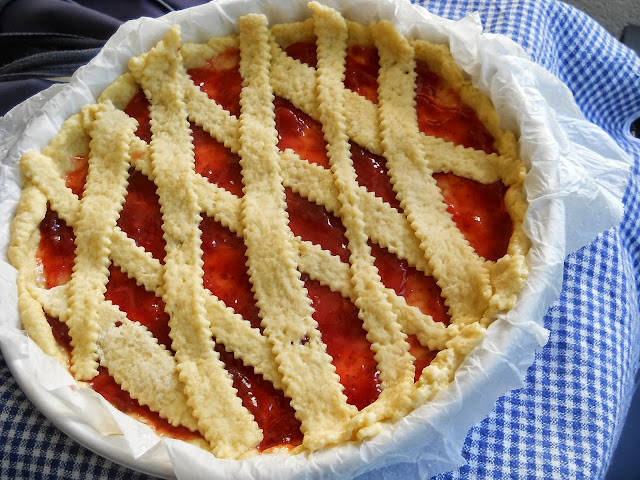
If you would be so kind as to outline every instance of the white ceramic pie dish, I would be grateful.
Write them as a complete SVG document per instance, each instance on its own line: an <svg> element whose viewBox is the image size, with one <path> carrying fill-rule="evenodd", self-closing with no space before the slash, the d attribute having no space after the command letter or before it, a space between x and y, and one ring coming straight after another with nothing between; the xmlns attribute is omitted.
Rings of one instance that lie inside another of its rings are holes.
<svg viewBox="0 0 640 480"><path fill-rule="evenodd" d="M451 23L406 2L357 1L323 2L341 11L346 18L366 23L374 19L392 19L402 33L436 42L449 42L455 60L471 75L477 87L489 93L506 125L520 134L522 159L531 169L525 186L530 206L524 226L533 243L529 256L531 275L516 308L492 324L485 339L462 364L452 385L426 404L362 444L351 443L322 450L310 455L264 455L240 461L214 459L209 453L179 441L157 438L151 430L114 409L95 392L85 389L79 392L67 370L46 358L19 328L14 272L5 262L0 267L1 343L4 357L20 385L37 407L62 430L92 450L119 463L156 476L186 478L269 478L280 476L320 478L356 475L398 463L407 463L427 476L457 468L463 461L460 452L468 430L491 411L497 397L521 385L527 368L533 363L535 349L547 341L541 318L559 291L565 255L590 241L598 232L616 224L622 212L620 200L626 182L628 160L602 131L583 120L568 91L558 80L530 62L519 48L504 37L481 35L476 17ZM197 41L234 32L236 19L247 12L264 12L274 24L310 17L305 0L282 6L274 2L240 0L214 3L168 15L160 19L142 19L124 24L89 66L79 70L67 87L49 90L13 110L1 120L3 181L0 197L0 244L4 253L8 243L8 225L19 194L16 164L21 154L29 148L41 148L55 135L63 120L87 103L93 103L100 92L125 70L129 58L149 49L173 23L180 24L185 41ZM606 175L593 171L595 165L606 165ZM576 225L581 218L589 218L589 225ZM603 145L595 151L595 137ZM385 469L375 473L375 477L385 476Z"/></svg>

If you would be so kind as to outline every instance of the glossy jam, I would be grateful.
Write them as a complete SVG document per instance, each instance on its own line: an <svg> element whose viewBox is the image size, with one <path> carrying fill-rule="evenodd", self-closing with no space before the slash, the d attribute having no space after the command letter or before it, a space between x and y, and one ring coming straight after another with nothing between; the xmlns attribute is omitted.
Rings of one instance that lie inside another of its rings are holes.
<svg viewBox="0 0 640 480"><path fill-rule="evenodd" d="M148 143L150 143L152 137L150 123L150 104L146 97L142 91L138 91L130 100L124 111L126 114L138 121L138 126L136 134L140 139Z"/></svg>
<svg viewBox="0 0 640 480"><path fill-rule="evenodd" d="M303 239L319 245L324 249L339 257L345 263L349 261L349 251L347 247L348 242L345 236L345 229L340 219L328 211L323 207L316 204L295 193L290 188L285 188L287 207L289 218L289 225L293 233Z"/></svg>
<svg viewBox="0 0 640 480"><path fill-rule="evenodd" d="M488 260L495 261L502 257L506 254L508 246L513 230L512 221L506 209L504 198L506 188L502 182L485 185L476 181L449 174L439 173L434 176L448 206L448 210L459 229L478 254Z"/></svg>
<svg viewBox="0 0 640 480"><path fill-rule="evenodd" d="M54 337L57 343L65 349L70 356L72 349L71 342L71 338L69 334L69 330L68 326L57 318L45 314L46 319L50 326Z"/></svg>
<svg viewBox="0 0 640 480"><path fill-rule="evenodd" d="M414 378L414 382L418 381L423 371L432 361L437 356L437 352L429 350L428 348L420 344L418 338L414 335L411 335L406 338L410 346L409 353L415 358L414 363L415 371Z"/></svg>
<svg viewBox="0 0 640 480"><path fill-rule="evenodd" d="M64 220L58 217L57 213L49 208L39 226L40 234L40 240L36 256L36 260L42 270L42 274L45 288L49 289L66 283L70 280L75 258L75 236L72 228L68 226Z"/></svg>
<svg viewBox="0 0 640 480"><path fill-rule="evenodd" d="M105 298L120 308L127 316L131 320L146 326L156 339L169 350L171 350L171 340L169 336L169 315L164 311L165 306L163 301L153 293L138 285L134 279L130 279L121 269L111 264L109 271L109 279L106 287Z"/></svg>
<svg viewBox="0 0 640 480"><path fill-rule="evenodd" d="M241 362L235 359L231 353L226 352L222 346L216 344L216 349L233 381L233 385L237 389L244 406L252 413L256 421L263 432L263 439L258 448L261 452L274 447L280 447L285 446L291 448L301 444L303 436L300 430L300 423L295 417L295 412L290 405L290 400L281 391L274 388L272 384Z"/></svg>
<svg viewBox="0 0 640 480"><path fill-rule="evenodd" d="M382 281L385 286L394 290L396 294L405 298L407 304L417 307L425 314L431 315L434 320L448 325L450 320L440 290L433 277L428 276L411 266L404 260L398 258L386 249L371 243L371 252L375 259L375 263Z"/></svg>
<svg viewBox="0 0 640 480"><path fill-rule="evenodd" d="M323 135L321 123L315 121L308 115L295 107L289 102L277 96L274 101L276 130L278 131L278 146L281 151L289 148L295 151L301 158L326 168L330 166L326 150L326 143Z"/></svg>
<svg viewBox="0 0 640 480"><path fill-rule="evenodd" d="M157 187L147 176L131 168L127 193L117 224L137 245L142 247L162 263L165 255L165 242L163 238L162 223L162 214L160 210L159 198L156 192Z"/></svg>
<svg viewBox="0 0 640 480"><path fill-rule="evenodd" d="M233 115L240 116L240 107L239 102L242 85L242 80L239 70L239 50L230 48L211 58L201 67L189 69L188 73L195 85L196 85L212 99Z"/></svg>
<svg viewBox="0 0 640 480"><path fill-rule="evenodd" d="M242 190L243 186L242 181L241 169L239 156L232 152L222 144L218 142L208 133L200 127L192 124L191 127L193 139L196 172L207 178L212 183L227 190L237 196L242 196Z"/></svg>
<svg viewBox="0 0 640 480"><path fill-rule="evenodd" d="M337 293L304 275L303 279L314 309L313 317L317 322L323 341L326 345L328 354L332 357L336 372L339 376L349 403L355 406L360 410L376 400L380 392L377 366L370 343L366 338L366 332L362 326L362 321L358 316L358 309L354 304Z"/></svg>
<svg viewBox="0 0 640 480"><path fill-rule="evenodd" d="M377 99L379 60L377 49L372 46L351 45L347 49L347 53L345 61L345 76L344 83L345 87L363 96L374 103L377 103Z"/></svg>
<svg viewBox="0 0 640 480"><path fill-rule="evenodd" d="M475 111L463 103L457 93L445 85L441 78L429 69L425 62L417 61L416 70L416 106L420 131L426 134L442 138L450 142L490 153L494 152L494 139L477 117Z"/></svg>
<svg viewBox="0 0 640 480"><path fill-rule="evenodd" d="M314 68L317 66L317 53L316 46L315 42L296 42L291 44L285 48L285 52L291 57L300 61Z"/></svg>
<svg viewBox="0 0 640 480"><path fill-rule="evenodd" d="M204 216L201 223L204 272L203 283L212 293L245 319L249 321L254 328L260 328L260 319L251 288L247 267L246 248L242 239L210 217Z"/></svg>
<svg viewBox="0 0 640 480"><path fill-rule="evenodd" d="M402 211L400 204L396 197L389 179L386 166L386 160L383 156L376 155L352 142L351 143L351 156L356 173L358 183L367 189L399 211Z"/></svg>
<svg viewBox="0 0 640 480"><path fill-rule="evenodd" d="M65 185L72 190L72 192L80 198L82 198L84 187L88 173L89 166L88 161L88 155L82 156L72 156L70 160L71 166L71 170L65 175Z"/></svg>

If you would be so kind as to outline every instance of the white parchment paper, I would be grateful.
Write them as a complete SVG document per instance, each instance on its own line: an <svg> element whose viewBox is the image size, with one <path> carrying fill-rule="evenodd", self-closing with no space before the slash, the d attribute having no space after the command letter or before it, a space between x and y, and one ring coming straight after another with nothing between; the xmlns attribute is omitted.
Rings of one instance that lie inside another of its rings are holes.
<svg viewBox="0 0 640 480"><path fill-rule="evenodd" d="M381 19L392 20L403 34L449 44L455 60L468 73L477 87L491 96L505 127L514 130L520 137L520 155L530 170L525 185L529 205L524 227L533 244L528 258L532 272L516 308L492 324L486 337L461 365L452 384L429 402L369 441L332 447L309 455L262 455L242 461L220 460L192 445L169 439L159 439L151 430L114 409L95 392L78 388L69 373L46 355L20 330L15 282L16 272L6 261L10 223L21 191L17 161L27 149L41 149L53 138L63 121L87 103L93 103L102 90L127 69L128 59L151 48L173 24L180 24L184 41L204 42L211 36L236 33L236 19L249 12L263 12L272 24L299 20L311 16L305 0L282 2L262 0L224 0L170 14L158 19L143 18L124 24L89 65L78 70L68 85L56 85L21 104L0 119L0 344L5 359L24 391L40 410L65 432L94 451L136 469L163 477L220 479L317 478L349 477L368 472L371 478L393 478L415 474L423 478L457 468L465 462L460 453L468 430L491 412L498 396L522 385L527 368L533 363L535 350L546 342L548 334L542 326L543 316L560 291L565 255L591 242L599 232L618 225L623 211L621 200L626 185L631 159L598 127L585 121L565 84L529 60L524 51L506 37L483 33L476 14L456 22L443 19L403 0L324 0L320 1L341 11L346 18L364 23Z"/></svg>

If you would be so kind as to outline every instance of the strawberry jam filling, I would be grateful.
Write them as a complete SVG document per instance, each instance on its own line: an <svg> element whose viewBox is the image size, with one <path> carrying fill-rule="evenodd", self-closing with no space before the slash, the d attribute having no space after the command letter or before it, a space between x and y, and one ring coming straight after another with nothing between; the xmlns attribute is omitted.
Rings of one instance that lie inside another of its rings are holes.
<svg viewBox="0 0 640 480"><path fill-rule="evenodd" d="M160 210L159 198L156 192L156 186L148 177L134 169L130 169L130 174L127 194L117 224L137 245L143 248L162 263L165 255L165 242L163 238L162 223L162 214Z"/></svg>
<svg viewBox="0 0 640 480"><path fill-rule="evenodd" d="M69 334L69 329L67 325L59 320L58 318L45 314L46 319L50 326L54 337L59 346L63 347L70 356L72 349L71 342L71 338Z"/></svg>
<svg viewBox="0 0 640 480"><path fill-rule="evenodd" d="M340 378L348 402L360 410L372 403L376 400L380 392L377 366L371 346L366 337L366 332L362 326L362 321L358 316L358 309L354 304L339 293L333 292L327 287L303 275L303 279L314 309L313 317L317 322L324 343Z"/></svg>
<svg viewBox="0 0 640 480"><path fill-rule="evenodd" d="M462 102L458 94L452 89L446 86L440 77L428 68L424 61L416 61L416 105L419 129L425 134L442 138L453 143L483 151L487 153L494 153L494 139L478 118L474 110Z"/></svg>
<svg viewBox="0 0 640 480"><path fill-rule="evenodd" d="M410 347L409 352L414 358L414 368L415 366L414 382L418 381L423 371L432 361L436 357L437 353L436 351L432 351L426 347L420 344L416 335L411 335L406 338Z"/></svg>
<svg viewBox="0 0 640 480"><path fill-rule="evenodd" d="M72 192L80 198L82 198L84 187L88 173L89 166L88 159L88 155L82 156L71 156L71 170L65 175L65 185L72 190Z"/></svg>
<svg viewBox="0 0 640 480"><path fill-rule="evenodd" d="M314 68L317 66L317 48L315 42L296 42L289 45L284 49L287 55Z"/></svg>
<svg viewBox="0 0 640 480"><path fill-rule="evenodd" d="M236 235L210 217L204 216L201 223L204 270L203 283L215 296L251 323L252 327L261 329L260 323L261 321L251 288L247 267L246 248L241 238Z"/></svg>
<svg viewBox="0 0 640 480"><path fill-rule="evenodd" d="M345 236L345 229L340 219L321 206L302 197L290 189L285 188L287 208L289 215L289 226L294 234L323 248L330 251L334 255L339 256L342 262L349 262L349 252L347 245L348 241Z"/></svg>
<svg viewBox="0 0 640 480"><path fill-rule="evenodd" d="M326 168L330 166L326 151L326 144L321 124L313 119L308 115L295 107L289 102L277 96L274 101L276 130L278 131L278 146L281 151L289 148L295 151L301 158Z"/></svg>
<svg viewBox="0 0 640 480"><path fill-rule="evenodd" d="M457 226L478 254L488 260L495 261L503 257L506 253L513 230L513 225L504 201L504 196L507 189L501 181L486 185L478 182L451 174L437 173L434 176L448 206L447 208Z"/></svg>
<svg viewBox="0 0 640 480"><path fill-rule="evenodd" d="M211 58L201 67L189 69L187 72L195 84L212 99L226 110L236 117L240 115L240 107L239 102L242 85L242 80L239 70L239 51L234 48L230 48Z"/></svg>
<svg viewBox="0 0 640 480"><path fill-rule="evenodd" d="M150 104L143 92L140 90L133 96L124 110L126 114L138 121L138 127L135 133L140 139L148 143L150 143L152 137L150 123Z"/></svg>
<svg viewBox="0 0 640 480"><path fill-rule="evenodd" d="M137 322L145 326L162 345L171 351L171 339L169 335L170 329L168 324L169 316L164 309L164 302L153 293L136 283L135 279L130 278L119 268L112 264L109 270L109 279L106 287L105 298L120 308L130 320Z"/></svg>
<svg viewBox="0 0 640 480"><path fill-rule="evenodd" d="M372 46L353 45L348 47L345 62L345 76L344 83L345 87L366 98L372 102L377 104L377 100L379 60L377 49Z"/></svg>
<svg viewBox="0 0 640 480"><path fill-rule="evenodd" d="M434 320L448 325L450 320L444 300L441 296L441 291L433 277L426 275L408 264L406 260L400 259L386 249L370 242L372 256L376 259L374 263L377 268L383 284L388 288L393 289L397 295L404 297L407 303L420 309L424 314L431 315Z"/></svg>
<svg viewBox="0 0 640 480"><path fill-rule="evenodd" d="M242 187L243 189L240 161L240 157L222 144L218 142L208 133L203 129L195 125L191 125L193 140L196 172L207 178L210 182L218 186L227 190L237 196L243 196Z"/></svg>
<svg viewBox="0 0 640 480"><path fill-rule="evenodd" d="M70 280L75 258L75 236L72 228L68 226L64 220L60 218L56 212L48 208L44 218L39 225L40 235L40 240L36 256L39 271L42 268L42 273L44 286L48 289L67 283Z"/></svg>
<svg viewBox="0 0 640 480"><path fill-rule="evenodd" d="M386 166L386 160L383 156L376 155L352 142L351 143L351 156L356 173L358 183L396 209L402 211L400 204L396 197L389 179Z"/></svg>
<svg viewBox="0 0 640 480"><path fill-rule="evenodd" d="M253 368L247 367L240 361L234 358L233 354L226 352L223 346L217 344L216 348L222 360L245 407L251 412L263 433L263 439L257 448L261 451L265 451L271 448L286 446L291 448L301 444L303 436L300 430L300 423L295 417L295 412L290 405L290 400L279 390L275 389L271 383L258 374L254 372Z"/></svg>

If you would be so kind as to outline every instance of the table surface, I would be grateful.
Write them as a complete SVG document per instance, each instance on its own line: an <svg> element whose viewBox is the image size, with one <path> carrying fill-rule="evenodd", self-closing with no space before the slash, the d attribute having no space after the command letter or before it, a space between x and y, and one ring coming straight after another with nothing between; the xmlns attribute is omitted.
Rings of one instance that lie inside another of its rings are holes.
<svg viewBox="0 0 640 480"><path fill-rule="evenodd" d="M585 12L604 27L608 32L616 38L620 38L624 27L629 24L640 24L640 3L635 0L566 0L567 3Z"/></svg>
<svg viewBox="0 0 640 480"><path fill-rule="evenodd" d="M604 478L632 397L640 352L637 292L640 270L638 166L640 143L629 134L630 122L640 115L640 59L593 20L571 6L554 0L526 1L431 1L420 2L435 13L455 20L472 11L479 11L486 31L505 34L521 45L533 59L567 83L586 118L604 129L634 160L631 178L624 198L625 212L621 225L599 235L595 241L566 258L562 294L545 315L544 326L551 332L548 344L538 352L534 365L528 371L524 387L502 396L489 416L470 431L462 452L467 465L437 478ZM76 478L91 479L148 478L95 455L59 431L31 405L1 360L0 365L0 429L4 441L0 448L0 478ZM159 15L165 12L163 5L188 6L189 0L158 2L102 2L91 0L73 2L36 0L29 1L29 16L18 16L25 3L15 0L0 12L0 33L28 28L27 21L37 24L30 28L77 28L79 35L102 40L123 20L143 14ZM89 22L54 22L59 8L65 11L61 18L69 19L69 9L79 5L103 11L89 28ZM5 104L20 101L17 84L3 77L0 69L0 97ZM21 80L24 96L43 86L38 79L32 86Z"/></svg>

